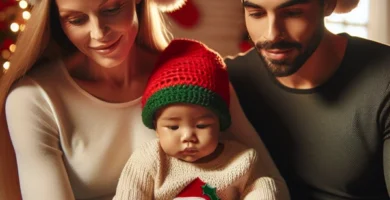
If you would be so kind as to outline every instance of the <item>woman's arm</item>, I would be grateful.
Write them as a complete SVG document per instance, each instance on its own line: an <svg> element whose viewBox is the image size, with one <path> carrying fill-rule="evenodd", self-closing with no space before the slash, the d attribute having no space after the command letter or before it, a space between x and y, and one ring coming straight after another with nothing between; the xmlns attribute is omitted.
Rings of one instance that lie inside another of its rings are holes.
<svg viewBox="0 0 390 200"><path fill-rule="evenodd" d="M20 188L18 180L17 166L16 161L15 155L6 125L4 112L1 117L0 126L0 200L20 200L21 198Z"/></svg>
<svg viewBox="0 0 390 200"><path fill-rule="evenodd" d="M261 163L261 166L255 169L259 176L264 177L268 177L274 180L276 185L276 189L278 194L281 198L279 199L289 199L289 194L287 186L284 180L281 176L272 159L270 156L268 151L255 130L251 124L246 117L241 107L238 99L234 89L230 83L230 109L232 120L232 126L228 129L227 134L234 137L238 141L247 146L255 149L257 153L257 158L259 163Z"/></svg>
<svg viewBox="0 0 390 200"><path fill-rule="evenodd" d="M18 168L21 191L23 200L70 200L74 199L73 193L63 161L63 153L60 146L58 127L50 102L46 94L41 87L29 78L26 78L16 86L9 94L6 101L6 118L10 136L15 150Z"/></svg>

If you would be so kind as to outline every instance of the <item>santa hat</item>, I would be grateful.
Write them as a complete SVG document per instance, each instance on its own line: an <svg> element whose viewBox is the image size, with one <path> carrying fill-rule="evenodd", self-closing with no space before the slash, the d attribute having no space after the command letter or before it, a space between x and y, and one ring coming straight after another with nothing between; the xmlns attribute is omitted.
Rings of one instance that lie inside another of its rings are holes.
<svg viewBox="0 0 390 200"><path fill-rule="evenodd" d="M159 9L164 12L171 12L176 10L182 7L186 2L186 0L148 0L151 4L152 3L156 4ZM28 2L32 5L34 5L41 1L39 0L28 0ZM142 0L142 1L146 1L146 0Z"/></svg>
<svg viewBox="0 0 390 200"><path fill-rule="evenodd" d="M145 125L153 130L155 113L161 108L170 104L179 103L185 103L199 105L209 109L215 113L219 119L221 131L225 130L231 125L231 117L229 111L229 107L230 99L228 74L223 60L220 55L203 44L195 40L183 39L176 39L171 42L166 49L162 52L153 72L148 81L142 100L142 120Z"/></svg>
<svg viewBox="0 0 390 200"><path fill-rule="evenodd" d="M347 13L351 11L355 8L356 8L359 2L359 0L337 0L337 3L334 12L337 13L341 14L342 13Z"/></svg>
<svg viewBox="0 0 390 200"><path fill-rule="evenodd" d="M177 10L183 6L186 2L186 0L150 0L153 2L158 6L161 11L166 12L171 12Z"/></svg>

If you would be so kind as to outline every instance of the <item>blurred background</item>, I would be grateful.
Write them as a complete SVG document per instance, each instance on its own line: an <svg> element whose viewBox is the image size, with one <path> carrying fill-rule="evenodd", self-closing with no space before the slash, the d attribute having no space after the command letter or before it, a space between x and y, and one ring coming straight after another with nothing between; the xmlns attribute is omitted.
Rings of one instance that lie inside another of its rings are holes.
<svg viewBox="0 0 390 200"><path fill-rule="evenodd" d="M172 13L166 13L166 19L174 37L178 38L183 37L196 39L205 43L220 53L222 56L235 55L240 52L244 52L251 48L245 28L243 12L240 0L188 0L187 4L179 10ZM352 35L373 40L381 43L390 44L390 11L390 0L360 0L358 6L348 14L333 14L326 18L325 22L328 29L335 33L346 32ZM26 0L0 0L0 66L6 71L10 66L8 60L17 47L15 43L17 35L24 30L24 25L30 16L31 7Z"/></svg>

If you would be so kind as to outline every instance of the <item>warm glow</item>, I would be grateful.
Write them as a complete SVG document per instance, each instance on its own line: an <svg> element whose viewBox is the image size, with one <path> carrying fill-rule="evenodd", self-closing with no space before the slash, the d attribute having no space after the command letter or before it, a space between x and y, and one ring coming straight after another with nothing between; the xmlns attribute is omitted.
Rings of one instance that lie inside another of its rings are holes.
<svg viewBox="0 0 390 200"><path fill-rule="evenodd" d="M22 13L23 19L27 20L30 19L31 15L29 11L25 11Z"/></svg>
<svg viewBox="0 0 390 200"><path fill-rule="evenodd" d="M10 26L11 31L15 32L19 31L19 24L15 23L12 23Z"/></svg>
<svg viewBox="0 0 390 200"><path fill-rule="evenodd" d="M24 23L23 25L22 23L19 28L21 30L19 31L24 31L25 27Z"/></svg>
<svg viewBox="0 0 390 200"><path fill-rule="evenodd" d="M28 7L28 3L24 0L20 1L19 4L20 8L25 9Z"/></svg>
<svg viewBox="0 0 390 200"><path fill-rule="evenodd" d="M10 66L10 63L11 62L7 61L3 64L3 68L6 70L8 70Z"/></svg>
<svg viewBox="0 0 390 200"><path fill-rule="evenodd" d="M9 49L12 53L15 52L16 48L16 46L17 45L14 44L10 45Z"/></svg>
<svg viewBox="0 0 390 200"><path fill-rule="evenodd" d="M11 56L11 52L6 49L5 49L1 51L1 55L3 59L7 59Z"/></svg>

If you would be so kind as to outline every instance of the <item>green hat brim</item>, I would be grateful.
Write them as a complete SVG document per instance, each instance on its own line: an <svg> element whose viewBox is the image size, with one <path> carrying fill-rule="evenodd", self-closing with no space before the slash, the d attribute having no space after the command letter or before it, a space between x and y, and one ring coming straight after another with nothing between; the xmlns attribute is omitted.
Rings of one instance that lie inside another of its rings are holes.
<svg viewBox="0 0 390 200"><path fill-rule="evenodd" d="M221 96L214 92L210 90L198 86L188 85L175 85L160 90L150 96L145 105L142 112L142 119L145 126L151 129L154 129L154 124L153 122L155 114L159 109L168 105L176 103L186 103L198 105L202 106L214 112L219 118L220 126L220 130L223 131L230 127L231 123L231 118L228 106Z"/></svg>

